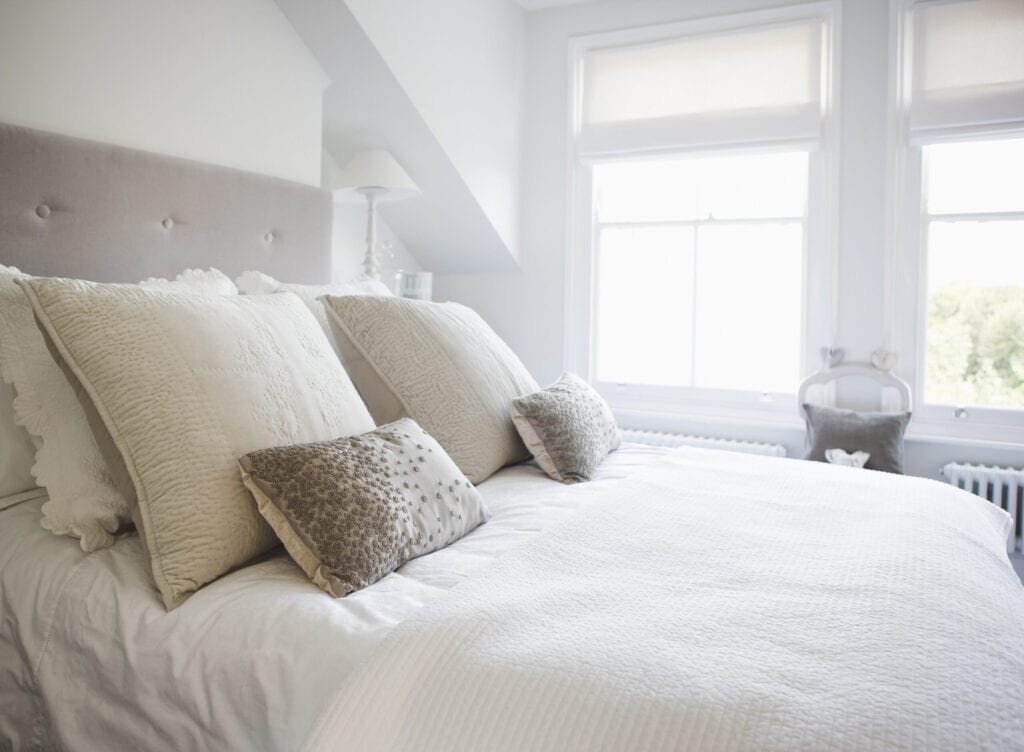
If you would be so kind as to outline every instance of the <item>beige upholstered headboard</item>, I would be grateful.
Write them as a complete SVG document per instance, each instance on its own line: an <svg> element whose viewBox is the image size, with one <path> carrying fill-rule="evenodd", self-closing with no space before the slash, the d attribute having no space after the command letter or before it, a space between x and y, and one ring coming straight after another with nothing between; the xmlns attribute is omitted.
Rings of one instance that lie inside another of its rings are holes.
<svg viewBox="0 0 1024 752"><path fill-rule="evenodd" d="M235 170L17 127L0 123L0 262L36 275L72 277L111 282L135 282L150 276L172 276L187 267L217 267L232 277L247 269L257 269L289 282L330 282L332 209L330 194L322 189Z"/></svg>

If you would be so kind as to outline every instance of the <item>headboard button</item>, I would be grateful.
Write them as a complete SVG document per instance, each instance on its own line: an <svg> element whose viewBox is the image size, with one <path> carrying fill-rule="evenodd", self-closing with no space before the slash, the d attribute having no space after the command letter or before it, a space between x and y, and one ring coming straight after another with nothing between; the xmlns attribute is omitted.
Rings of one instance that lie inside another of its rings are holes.
<svg viewBox="0 0 1024 752"><path fill-rule="evenodd" d="M36 207L36 214L41 218L46 218L50 216L51 212L50 207L44 204L42 204Z"/></svg>
<svg viewBox="0 0 1024 752"><path fill-rule="evenodd" d="M275 234L271 231L272 232L267 232L265 236L265 241L269 243L273 241L275 238Z"/></svg>
<svg viewBox="0 0 1024 752"><path fill-rule="evenodd" d="M173 219L169 218L165 218L162 222L163 229L169 230L173 227L174 223Z"/></svg>

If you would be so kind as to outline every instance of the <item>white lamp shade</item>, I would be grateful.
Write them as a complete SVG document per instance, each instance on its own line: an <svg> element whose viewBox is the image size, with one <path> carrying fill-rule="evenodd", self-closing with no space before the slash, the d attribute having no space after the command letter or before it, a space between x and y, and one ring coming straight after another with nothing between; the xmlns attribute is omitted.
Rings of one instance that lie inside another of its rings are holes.
<svg viewBox="0 0 1024 752"><path fill-rule="evenodd" d="M388 151L379 149L357 151L338 176L335 186L334 194L337 199L344 201L365 201L367 194L372 193L378 202L383 202L409 198L420 194L420 189Z"/></svg>

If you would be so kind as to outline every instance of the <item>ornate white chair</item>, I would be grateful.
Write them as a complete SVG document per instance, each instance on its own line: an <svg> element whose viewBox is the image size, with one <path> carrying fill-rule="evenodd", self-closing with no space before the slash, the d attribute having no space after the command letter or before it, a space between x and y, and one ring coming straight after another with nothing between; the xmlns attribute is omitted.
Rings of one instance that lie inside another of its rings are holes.
<svg viewBox="0 0 1024 752"><path fill-rule="evenodd" d="M880 369L871 363L862 363L852 362L822 369L810 375L801 383L797 393L797 408L801 417L806 418L804 404L809 403L832 407L836 406L835 387L837 381L851 378L866 379L878 385L882 392L879 401L883 412L912 412L912 395L909 385L890 371Z"/></svg>

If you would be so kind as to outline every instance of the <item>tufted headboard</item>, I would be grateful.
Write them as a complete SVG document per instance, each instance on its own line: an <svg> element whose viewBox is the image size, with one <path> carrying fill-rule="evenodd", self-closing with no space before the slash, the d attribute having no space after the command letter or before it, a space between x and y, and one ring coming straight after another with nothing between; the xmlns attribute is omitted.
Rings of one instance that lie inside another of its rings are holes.
<svg viewBox="0 0 1024 752"><path fill-rule="evenodd" d="M112 282L135 282L150 276L170 277L187 267L217 267L232 277L247 269L257 269L290 282L330 282L332 209L330 193L321 189L256 174L8 125L0 123L0 262L36 275L61 276Z"/></svg>

